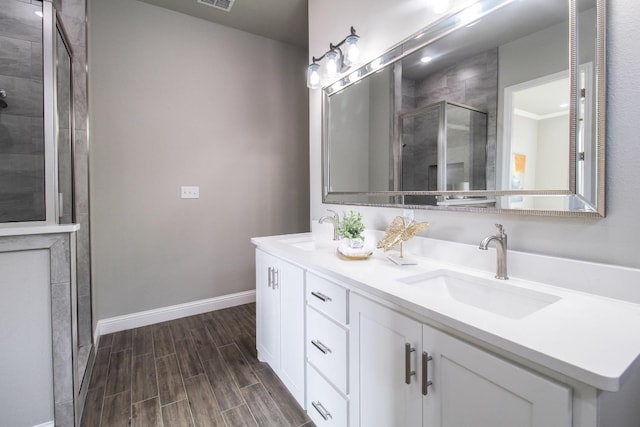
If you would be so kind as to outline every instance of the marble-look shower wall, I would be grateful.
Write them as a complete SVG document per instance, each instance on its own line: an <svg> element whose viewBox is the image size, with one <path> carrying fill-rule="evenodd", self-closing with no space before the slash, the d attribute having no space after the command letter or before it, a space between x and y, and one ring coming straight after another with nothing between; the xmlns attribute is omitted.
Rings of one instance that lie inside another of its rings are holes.
<svg viewBox="0 0 640 427"><path fill-rule="evenodd" d="M459 61L444 69L430 74L422 80L415 82L415 89L414 93L415 101L414 108L418 108L445 100L451 102L459 103L476 108L487 113L487 147L486 184L488 189L494 189L496 184L495 180L497 133L497 95L498 73L498 49L492 49Z"/></svg>
<svg viewBox="0 0 640 427"><path fill-rule="evenodd" d="M73 61L72 65L73 75L74 116L74 196L75 222L79 223L81 227L77 234L77 275L78 297L78 339L81 347L90 343L92 338L91 301L89 205L89 179L88 156L89 151L87 127L87 76L86 21L86 0L54 0L53 3L66 30L73 53Z"/></svg>
<svg viewBox="0 0 640 427"><path fill-rule="evenodd" d="M44 187L43 89L42 56L42 19L35 13L42 10L41 1L0 0L0 89L6 92L6 108L0 108L0 222L29 221L41 221L45 219Z"/></svg>

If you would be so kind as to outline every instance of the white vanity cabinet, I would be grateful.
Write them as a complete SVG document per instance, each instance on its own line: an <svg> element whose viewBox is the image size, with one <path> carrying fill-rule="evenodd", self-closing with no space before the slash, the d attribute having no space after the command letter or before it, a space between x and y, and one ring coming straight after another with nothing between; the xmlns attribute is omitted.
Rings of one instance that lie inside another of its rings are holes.
<svg viewBox="0 0 640 427"><path fill-rule="evenodd" d="M359 295L352 295L350 301L351 353L350 376L350 426L390 426L459 427L463 426L486 427L570 427L572 422L572 396L570 388L547 379L414 320Z"/></svg>
<svg viewBox="0 0 640 427"><path fill-rule="evenodd" d="M257 344L258 358L270 365L300 405L304 406L305 394L304 315L304 270L292 264L258 249L256 253L256 284Z"/></svg>
<svg viewBox="0 0 640 427"><path fill-rule="evenodd" d="M307 375L307 412L317 426L338 427L348 426L348 405L349 385L347 373L348 357L349 327L347 323L348 296L349 292L346 288L311 272L306 272L306 281Z"/></svg>

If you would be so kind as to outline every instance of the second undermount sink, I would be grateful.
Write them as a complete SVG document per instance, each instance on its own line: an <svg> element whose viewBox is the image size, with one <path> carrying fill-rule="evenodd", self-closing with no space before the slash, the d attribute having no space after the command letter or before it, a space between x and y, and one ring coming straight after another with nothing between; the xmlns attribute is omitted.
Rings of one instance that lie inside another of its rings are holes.
<svg viewBox="0 0 640 427"><path fill-rule="evenodd" d="M438 270L400 279L399 281L418 288L427 292L435 298L448 298L457 302L475 307L495 314L514 319L521 319L559 300L558 296L519 287L507 282L500 282L469 275L450 270Z"/></svg>
<svg viewBox="0 0 640 427"><path fill-rule="evenodd" d="M304 237L300 238L293 238L280 240L280 243L283 243L304 251L313 251L319 248L318 247L317 243L313 237Z"/></svg>

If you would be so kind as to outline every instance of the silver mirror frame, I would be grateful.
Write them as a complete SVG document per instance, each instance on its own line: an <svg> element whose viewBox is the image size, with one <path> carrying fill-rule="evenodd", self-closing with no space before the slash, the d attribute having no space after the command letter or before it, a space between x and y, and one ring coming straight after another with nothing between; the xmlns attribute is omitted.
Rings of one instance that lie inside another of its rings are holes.
<svg viewBox="0 0 640 427"><path fill-rule="evenodd" d="M605 216L605 164L606 142L606 0L596 0L596 51L595 78L596 84L594 102L596 129L595 139L597 156L596 169L596 200L594 205L583 199L576 191L576 150L578 91L578 67L577 0L568 0L569 16L569 60L571 91L570 96L570 121L569 190L486 190L464 191L386 191L364 192L328 192L330 182L328 130L329 97L356 83L379 70L396 62L455 31L461 26L455 16L462 10L456 11L438 20L399 43L375 59L322 89L322 202L328 204L336 204L415 209L430 209L450 211L543 216L578 217L593 217L600 218ZM404 196L428 196L432 197L449 195L502 197L508 196L562 197L572 206L572 210L546 210L497 208L487 207L414 205L402 203ZM490 7L481 16L485 16L509 4L515 0L488 0ZM394 199L395 203L379 203L366 201L354 202L348 198L374 198L372 197Z"/></svg>

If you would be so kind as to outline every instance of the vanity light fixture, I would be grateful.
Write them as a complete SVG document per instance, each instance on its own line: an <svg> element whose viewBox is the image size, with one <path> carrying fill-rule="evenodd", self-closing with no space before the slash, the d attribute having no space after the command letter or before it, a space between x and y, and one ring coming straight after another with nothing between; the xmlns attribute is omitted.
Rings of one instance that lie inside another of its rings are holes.
<svg viewBox="0 0 640 427"><path fill-rule="evenodd" d="M420 59L420 62L425 64L431 62L433 58L429 56L425 56Z"/></svg>
<svg viewBox="0 0 640 427"><path fill-rule="evenodd" d="M360 37L356 33L354 27L350 27L350 34L337 44L330 43L329 50L319 57L312 57L312 63L308 66L307 73L307 87L311 89L317 89L321 87L323 83L327 83L337 78L340 73L347 71L350 67L358 64L359 60L359 49L357 45ZM324 67L321 68L319 62L324 59ZM344 46L344 53L341 48Z"/></svg>

